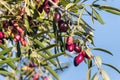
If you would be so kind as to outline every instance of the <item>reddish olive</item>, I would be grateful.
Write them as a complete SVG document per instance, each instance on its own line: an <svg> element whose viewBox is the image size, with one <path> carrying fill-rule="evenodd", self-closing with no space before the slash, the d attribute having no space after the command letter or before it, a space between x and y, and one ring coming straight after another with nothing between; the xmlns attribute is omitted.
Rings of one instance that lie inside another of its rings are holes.
<svg viewBox="0 0 120 80"><path fill-rule="evenodd" d="M74 66L78 66L84 59L84 58L83 54L79 53L79 55L74 58Z"/></svg>
<svg viewBox="0 0 120 80"><path fill-rule="evenodd" d="M44 6L44 11L47 13L45 14L49 14L50 10L50 6L47 4L45 5Z"/></svg>
<svg viewBox="0 0 120 80"><path fill-rule="evenodd" d="M67 46L67 50L71 52L74 50L74 44L69 45Z"/></svg>
<svg viewBox="0 0 120 80"><path fill-rule="evenodd" d="M30 67L32 68L36 66L35 65L33 62L30 62L29 64L29 68Z"/></svg>
<svg viewBox="0 0 120 80"><path fill-rule="evenodd" d="M39 80L39 75L35 72L33 76L33 80Z"/></svg>
<svg viewBox="0 0 120 80"><path fill-rule="evenodd" d="M75 46L74 50L78 53L82 52L81 51L81 47L78 45L74 44Z"/></svg>
<svg viewBox="0 0 120 80"><path fill-rule="evenodd" d="M73 44L73 37L69 36L68 38L67 36L67 42L66 40L67 45L69 45Z"/></svg>
<svg viewBox="0 0 120 80"><path fill-rule="evenodd" d="M16 34L14 38L15 43L16 42L20 41L21 37L19 34Z"/></svg>
<svg viewBox="0 0 120 80"><path fill-rule="evenodd" d="M3 39L4 37L4 33L2 32L0 32L0 39Z"/></svg>
<svg viewBox="0 0 120 80"><path fill-rule="evenodd" d="M54 18L55 21L58 22L61 20L61 14L58 12L56 12Z"/></svg>

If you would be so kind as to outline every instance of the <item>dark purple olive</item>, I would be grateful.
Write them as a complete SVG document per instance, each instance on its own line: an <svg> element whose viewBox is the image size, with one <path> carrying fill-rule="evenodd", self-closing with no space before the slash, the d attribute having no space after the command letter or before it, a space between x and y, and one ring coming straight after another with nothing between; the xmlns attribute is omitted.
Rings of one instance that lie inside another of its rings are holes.
<svg viewBox="0 0 120 80"><path fill-rule="evenodd" d="M85 58L90 59L90 58L84 50L81 52L80 52Z"/></svg>
<svg viewBox="0 0 120 80"><path fill-rule="evenodd" d="M78 53L82 52L81 51L81 47L78 45L74 44L75 46L74 50Z"/></svg>
<svg viewBox="0 0 120 80"><path fill-rule="evenodd" d="M35 65L33 62L30 62L29 64L29 68L30 67L32 68L36 66Z"/></svg>
<svg viewBox="0 0 120 80"><path fill-rule="evenodd" d="M61 20L58 22L58 27L60 32L66 32L68 29L68 24L65 22Z"/></svg>

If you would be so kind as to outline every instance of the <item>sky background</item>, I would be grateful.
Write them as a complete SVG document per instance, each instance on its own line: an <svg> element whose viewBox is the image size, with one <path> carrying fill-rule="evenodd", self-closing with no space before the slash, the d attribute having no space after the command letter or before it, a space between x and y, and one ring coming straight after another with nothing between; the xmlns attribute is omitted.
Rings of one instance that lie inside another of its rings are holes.
<svg viewBox="0 0 120 80"><path fill-rule="evenodd" d="M105 23L106 24L102 25L97 22L96 21L94 25L92 24L93 25L95 29L94 34L95 35L94 40L96 47L102 48L106 49L110 51L115 55L113 56L109 55L103 52L98 51L94 51L93 53L94 55L98 55L103 59L101 60L105 63L108 63L113 65L117 67L120 71L120 16L115 15L108 13L104 11L100 12L100 14L102 17ZM61 79L62 80L86 80L87 65L83 62L77 67L74 67L73 63L73 59L69 59L65 58L66 62L72 63L70 65L70 67L62 72L59 73L59 75ZM119 80L120 78L120 74L111 68L104 66L102 66L102 69L106 70L109 76L110 76L110 80ZM102 2L100 3L102 4L106 4L120 9L120 0L107 0L107 2L106 3ZM94 68L92 72L94 72L97 70L95 69ZM91 21L87 21L90 22L91 24Z"/></svg>

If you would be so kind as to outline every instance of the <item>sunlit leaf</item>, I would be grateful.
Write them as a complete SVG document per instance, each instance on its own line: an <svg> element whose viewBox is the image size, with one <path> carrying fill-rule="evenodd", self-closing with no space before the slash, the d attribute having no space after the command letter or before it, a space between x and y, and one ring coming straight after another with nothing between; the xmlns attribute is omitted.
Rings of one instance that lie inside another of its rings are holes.
<svg viewBox="0 0 120 80"><path fill-rule="evenodd" d="M77 3L81 1L82 0L75 0L72 2Z"/></svg>
<svg viewBox="0 0 120 80"><path fill-rule="evenodd" d="M94 48L91 50L96 50L104 52L109 54L113 56L113 55L110 51L100 48Z"/></svg>
<svg viewBox="0 0 120 80"><path fill-rule="evenodd" d="M102 72L101 73L103 76L104 80L110 80L110 79L106 71L105 70L101 70Z"/></svg>
<svg viewBox="0 0 120 80"><path fill-rule="evenodd" d="M8 59L0 61L0 65L11 62L18 60L20 59L18 58L11 58L13 59Z"/></svg>
<svg viewBox="0 0 120 80"><path fill-rule="evenodd" d="M45 47L39 40L36 39L34 40L36 44L37 43L41 48L45 48ZM43 50L50 56L52 56L52 53L48 50Z"/></svg>
<svg viewBox="0 0 120 80"><path fill-rule="evenodd" d="M105 65L112 68L113 69L119 73L120 73L120 70L118 69L114 66L110 64L103 63L103 65Z"/></svg>
<svg viewBox="0 0 120 80"><path fill-rule="evenodd" d="M92 79L90 80L95 80L95 78L97 74L96 72L92 77Z"/></svg>
<svg viewBox="0 0 120 80"><path fill-rule="evenodd" d="M55 58L57 58L57 57L62 55L65 54L64 52L62 53L54 54L54 55L49 57L45 59L45 61L48 60Z"/></svg>
<svg viewBox="0 0 120 80"><path fill-rule="evenodd" d="M97 62L97 63L100 67L102 64L102 58L101 60L100 56L95 56L95 58Z"/></svg>
<svg viewBox="0 0 120 80"><path fill-rule="evenodd" d="M110 6L104 5L102 6L95 4L93 6L102 10L109 12L113 14L120 15L120 9L115 8Z"/></svg>
<svg viewBox="0 0 120 80"><path fill-rule="evenodd" d="M0 70L0 74L1 74L12 77L13 79L14 77L13 73L3 70Z"/></svg>
<svg viewBox="0 0 120 80"><path fill-rule="evenodd" d="M0 50L0 55L6 54L7 53L11 51L12 49L12 47L8 48L7 48L1 51Z"/></svg>
<svg viewBox="0 0 120 80"><path fill-rule="evenodd" d="M96 74L94 78L91 80L99 80L99 75Z"/></svg>
<svg viewBox="0 0 120 80"><path fill-rule="evenodd" d="M58 44L52 44L44 48L37 50L39 51L43 51L54 47Z"/></svg>
<svg viewBox="0 0 120 80"><path fill-rule="evenodd" d="M66 5L65 10L67 10L76 4L72 3L70 3Z"/></svg>
<svg viewBox="0 0 120 80"><path fill-rule="evenodd" d="M0 48L5 49L6 47L2 44L0 44Z"/></svg>
<svg viewBox="0 0 120 80"><path fill-rule="evenodd" d="M42 53L37 53L40 54L43 58L48 59L50 57ZM56 62L54 60L50 59L49 61L55 66L57 66Z"/></svg>
<svg viewBox="0 0 120 80"><path fill-rule="evenodd" d="M98 21L102 24L104 24L104 22L98 12L94 9L92 9L93 11L93 13Z"/></svg>
<svg viewBox="0 0 120 80"><path fill-rule="evenodd" d="M89 68L87 72L86 80L90 80L91 72L91 68Z"/></svg>

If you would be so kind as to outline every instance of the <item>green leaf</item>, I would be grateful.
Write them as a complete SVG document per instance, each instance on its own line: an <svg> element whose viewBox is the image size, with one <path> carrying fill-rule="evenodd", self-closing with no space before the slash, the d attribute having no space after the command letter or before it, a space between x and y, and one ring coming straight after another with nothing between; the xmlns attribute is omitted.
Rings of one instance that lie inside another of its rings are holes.
<svg viewBox="0 0 120 80"><path fill-rule="evenodd" d="M11 58L13 59L10 58L5 60L0 61L0 65L11 62L12 62L20 59L18 58Z"/></svg>
<svg viewBox="0 0 120 80"><path fill-rule="evenodd" d="M17 70L17 68L13 62L8 62L10 63L7 63L11 68L15 70L16 68ZM0 59L6 60L7 58L2 55L1 54Z"/></svg>
<svg viewBox="0 0 120 80"><path fill-rule="evenodd" d="M100 48L94 48L91 50L96 50L100 51L105 52L113 56L113 55L110 51Z"/></svg>
<svg viewBox="0 0 120 80"><path fill-rule="evenodd" d="M34 42L40 46L41 48L45 48L45 47L39 40L35 39ZM52 53L48 50L43 50L50 56L52 56Z"/></svg>
<svg viewBox="0 0 120 80"><path fill-rule="evenodd" d="M120 9L117 9L117 8L105 5L102 6L95 4L93 6L100 9L108 12L113 14L120 15Z"/></svg>
<svg viewBox="0 0 120 80"><path fill-rule="evenodd" d="M57 45L58 44L52 44L44 48L37 50L39 51L43 51L51 48Z"/></svg>
<svg viewBox="0 0 120 80"><path fill-rule="evenodd" d="M14 77L14 75L10 72L4 70L0 70L0 74L1 74L12 77L13 79Z"/></svg>
<svg viewBox="0 0 120 80"><path fill-rule="evenodd" d="M89 68L87 72L86 79L86 80L90 80L91 70L91 68Z"/></svg>
<svg viewBox="0 0 120 80"><path fill-rule="evenodd" d="M0 55L6 54L7 53L11 51L12 49L12 47L8 48L7 48L1 51L0 50Z"/></svg>
<svg viewBox="0 0 120 80"><path fill-rule="evenodd" d="M110 64L102 63L102 64L107 66L110 67L115 70L119 73L120 73L120 70L118 69L114 66Z"/></svg>
<svg viewBox="0 0 120 80"><path fill-rule="evenodd" d="M51 67L47 66L44 67L57 79L55 80L60 80L58 75Z"/></svg>
<svg viewBox="0 0 120 80"><path fill-rule="evenodd" d="M57 58L57 57L62 55L66 53L63 52L61 53L55 54L52 56L45 59L45 61L48 60L55 58Z"/></svg>
<svg viewBox="0 0 120 80"><path fill-rule="evenodd" d="M92 77L92 79L90 80L95 80L95 78L97 74L96 72Z"/></svg>
<svg viewBox="0 0 120 80"><path fill-rule="evenodd" d="M104 24L104 22L98 12L94 9L92 9L93 13L98 21L102 24Z"/></svg>
<svg viewBox="0 0 120 80"><path fill-rule="evenodd" d="M39 54L46 59L47 59L49 58L50 57L42 53L37 53ZM55 66L57 66L56 62L54 60L50 59L49 61Z"/></svg>
<svg viewBox="0 0 120 80"><path fill-rule="evenodd" d="M0 44L0 48L5 49L6 47L2 44Z"/></svg>
<svg viewBox="0 0 120 80"><path fill-rule="evenodd" d="M27 15L24 15L24 22L25 22L24 26L25 26L28 32L30 29L29 23L28 20Z"/></svg>
<svg viewBox="0 0 120 80"><path fill-rule="evenodd" d="M101 6L100 9L104 10L113 14L120 15L120 9L115 8L110 6Z"/></svg>
<svg viewBox="0 0 120 80"><path fill-rule="evenodd" d="M82 0L75 0L72 2L77 3L81 1Z"/></svg>
<svg viewBox="0 0 120 80"><path fill-rule="evenodd" d="M72 3L70 3L66 5L65 10L67 10L76 4Z"/></svg>
<svg viewBox="0 0 120 80"><path fill-rule="evenodd" d="M106 71L105 70L101 70L101 74L102 74L104 79L102 80L110 80L110 79Z"/></svg>

